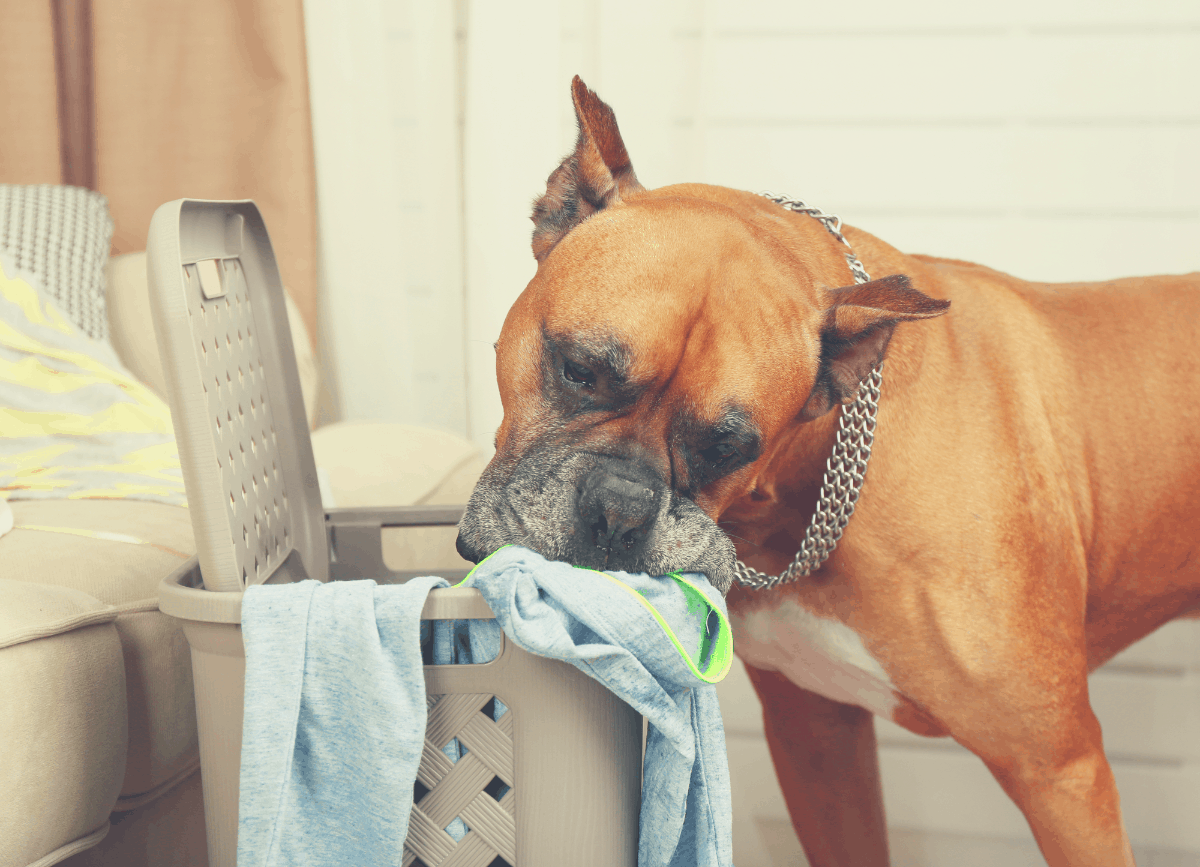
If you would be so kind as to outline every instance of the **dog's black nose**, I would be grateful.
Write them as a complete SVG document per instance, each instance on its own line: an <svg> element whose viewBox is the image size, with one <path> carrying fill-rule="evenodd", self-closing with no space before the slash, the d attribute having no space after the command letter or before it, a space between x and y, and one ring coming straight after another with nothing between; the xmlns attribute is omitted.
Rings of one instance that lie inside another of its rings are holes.
<svg viewBox="0 0 1200 867"><path fill-rule="evenodd" d="M659 509L660 494L652 484L618 475L604 467L598 467L585 478L578 502L579 527L583 535L581 547L592 550L593 556L598 554L603 566L621 568L634 562L642 551Z"/></svg>

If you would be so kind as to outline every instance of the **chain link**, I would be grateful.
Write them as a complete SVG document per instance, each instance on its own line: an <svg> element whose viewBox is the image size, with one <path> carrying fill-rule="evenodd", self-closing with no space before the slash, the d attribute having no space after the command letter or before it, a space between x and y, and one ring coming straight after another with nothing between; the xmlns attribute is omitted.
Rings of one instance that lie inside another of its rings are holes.
<svg viewBox="0 0 1200 867"><path fill-rule="evenodd" d="M735 578L740 585L754 589L767 589L811 574L828 558L837 545L854 511L864 479L872 448L882 379L883 362L880 361L861 384L855 402L842 408L833 453L827 462L817 506L800 548L791 564L779 575L771 576L749 567L739 559L735 567ZM816 218L839 241L848 248L846 258L856 284L868 282L870 277L841 232L842 225L839 217L826 214L801 202L764 191L763 196L789 210Z"/></svg>

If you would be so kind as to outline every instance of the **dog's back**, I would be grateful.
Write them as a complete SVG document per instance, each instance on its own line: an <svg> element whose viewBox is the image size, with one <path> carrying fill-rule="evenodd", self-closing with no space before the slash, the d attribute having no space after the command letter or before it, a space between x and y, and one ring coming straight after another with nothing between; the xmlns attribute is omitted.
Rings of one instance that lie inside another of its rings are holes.
<svg viewBox="0 0 1200 867"><path fill-rule="evenodd" d="M1089 665L1093 668L1163 623L1189 610L1200 611L1200 273L1065 284L1030 283L972 263L918 256L920 267L930 269L954 305L952 314L936 324L951 334L959 352L993 369L988 381L1009 406L1005 414L1034 464L1034 453L1052 445L1057 453L1043 458L1057 465L1068 483L1080 541L1087 554Z"/></svg>

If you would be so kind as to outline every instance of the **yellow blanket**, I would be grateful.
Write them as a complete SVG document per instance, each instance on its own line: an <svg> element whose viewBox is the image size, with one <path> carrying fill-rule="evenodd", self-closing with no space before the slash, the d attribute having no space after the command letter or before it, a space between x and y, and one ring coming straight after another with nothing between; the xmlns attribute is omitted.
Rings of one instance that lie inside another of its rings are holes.
<svg viewBox="0 0 1200 867"><path fill-rule="evenodd" d="M33 277L20 273L0 254L0 498L134 498L186 506L183 481L168 406L125 370L109 345L91 339L67 321Z"/></svg>

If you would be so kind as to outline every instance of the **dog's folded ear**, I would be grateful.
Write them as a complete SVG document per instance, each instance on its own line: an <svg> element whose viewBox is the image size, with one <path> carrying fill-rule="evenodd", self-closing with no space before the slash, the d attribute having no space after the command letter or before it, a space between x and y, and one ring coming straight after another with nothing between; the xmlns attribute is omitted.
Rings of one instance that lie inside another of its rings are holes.
<svg viewBox="0 0 1200 867"><path fill-rule="evenodd" d="M614 112L575 75L572 84L572 96L578 124L578 136L575 149L548 178L546 193L535 202L532 219L535 224L532 243L535 258L540 262L569 231L592 214L621 200L623 196L643 189L636 177L618 128Z"/></svg>
<svg viewBox="0 0 1200 867"><path fill-rule="evenodd" d="M912 287L906 275L894 275L865 283L832 290L832 302L827 311L821 334L821 353L816 383L800 414L802 421L821 417L836 405L850 402L874 366L882 360L896 324L902 321L932 318L944 314L950 306L949 301L930 298Z"/></svg>

